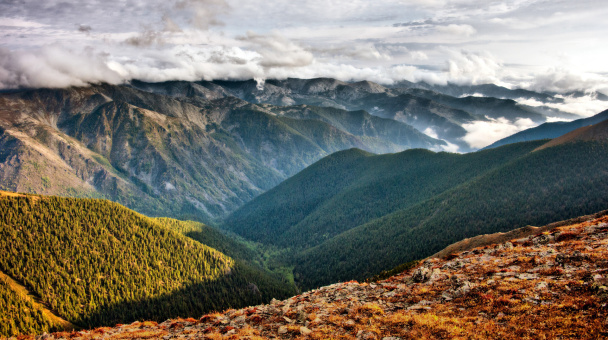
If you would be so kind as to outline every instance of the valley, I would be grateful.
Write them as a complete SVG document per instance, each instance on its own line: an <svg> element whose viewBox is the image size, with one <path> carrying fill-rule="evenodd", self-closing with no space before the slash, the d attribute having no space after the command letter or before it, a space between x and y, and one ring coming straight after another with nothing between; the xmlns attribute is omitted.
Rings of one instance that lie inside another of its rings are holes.
<svg viewBox="0 0 608 340"><path fill-rule="evenodd" d="M117 336L137 329L151 337L167 335L165 319L192 329L204 324L206 334L237 334L243 324L225 323L219 313L196 321L205 313L225 311L256 305L263 311L298 293L307 297L318 289L332 292L340 281L401 280L394 276L420 269L418 262L461 240L599 212L608 207L608 129L606 111L567 123L547 121L555 114L568 118L568 113L519 104L515 99L525 96L551 104L560 101L559 96L490 86L473 88L477 96L462 96L472 90L407 83L384 86L370 82L344 82L329 78L291 79L266 81L262 86L254 81L143 82L58 89L17 90L0 93L0 190L0 250L0 271L12 279L0 282L0 308L13 311L0 324L5 335L67 331L55 337L94 337L94 331L66 332L72 329L101 329ZM468 143L470 125L497 122L530 121L536 125L479 150ZM281 337L355 331L364 316L352 316L355 324L323 321L325 331L306 328L316 319L295 322L249 329L250 335L268 336L279 329ZM378 311L371 300L352 308L375 320L402 307L382 305ZM285 311L286 319L298 320L297 316ZM108 329L115 324L132 324L122 328ZM502 98L478 96L500 93ZM421 321L410 315L408 323ZM208 318L220 318L207 326ZM378 327L391 327L379 320Z"/></svg>

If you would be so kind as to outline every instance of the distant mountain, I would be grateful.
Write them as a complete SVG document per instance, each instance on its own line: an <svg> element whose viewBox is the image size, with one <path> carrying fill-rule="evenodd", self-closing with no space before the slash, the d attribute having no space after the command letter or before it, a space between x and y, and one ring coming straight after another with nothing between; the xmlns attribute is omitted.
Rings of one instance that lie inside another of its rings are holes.
<svg viewBox="0 0 608 340"><path fill-rule="evenodd" d="M245 246L200 223L163 219L151 219L106 200L61 198L0 192L0 250L0 274L5 275L27 287L33 296L20 295L13 285L0 281L0 296L8 296L0 306L0 314L29 313L28 319L14 325L10 324L12 319L0 318L0 329L18 333L47 331L57 327L38 306L37 299L45 308L78 326L93 327L145 319L161 321L172 316L197 317L205 312L258 304L276 297L286 297L296 293L291 285L251 263L255 258L248 254ZM247 255L247 259L232 258L200 242L230 247L233 254ZM195 236L197 241L182 234Z"/></svg>
<svg viewBox="0 0 608 340"><path fill-rule="evenodd" d="M374 153L393 153L415 148L464 152L475 151L465 139L468 125L499 118L514 122L524 118L539 124L546 119L543 111L521 105L511 99L470 97L459 98L414 84L404 83L391 86L383 86L369 81L345 82L330 78L290 79L283 80L250 81L174 81L159 83L133 82L122 86L98 85L85 88L22 90L0 93L0 189L25 192L69 196L107 198L151 216L167 216L216 223L247 202L325 156L338 151L356 148Z"/></svg>
<svg viewBox="0 0 608 340"><path fill-rule="evenodd" d="M493 84L471 85L460 85L452 83L449 83L445 85L435 85L422 82L418 83L405 82L401 83L396 83L395 87L419 88L433 91L454 97L461 97L479 95L489 97L511 99L534 99L543 102L562 102L563 100L554 97L552 94L542 93L521 89L516 89L512 90L505 87Z"/></svg>
<svg viewBox="0 0 608 340"><path fill-rule="evenodd" d="M608 141L605 123L600 123L563 142L559 138L544 148L539 148L547 141L535 141L512 144L498 148L462 155L413 150L398 154L377 156L356 150L344 151L325 158L240 208L227 219L226 227L250 239L292 250L283 260L292 265L301 286L309 288L341 280L360 279L396 265L429 255L456 241L481 234L508 230L513 227L547 223L555 219L564 219L605 209L608 204Z"/></svg>
<svg viewBox="0 0 608 340"><path fill-rule="evenodd" d="M607 110L591 117L580 119L569 122L557 122L545 123L533 128L521 131L515 134L500 140L484 148L485 149L489 149L508 144L519 142L546 139L553 139L579 128L585 126L593 125L608 119L608 110Z"/></svg>
<svg viewBox="0 0 608 340"><path fill-rule="evenodd" d="M524 90L512 90L494 85L461 86L453 84L438 86L419 83L401 82L391 86L385 86L367 81L348 83L329 78L301 79L288 79L282 80L269 80L262 84L252 81L230 81L196 82L208 89L222 88L221 95L229 94L252 103L260 104L264 103L276 105L311 105L352 110L365 110L374 115L404 122L421 131L425 131L458 146L460 151L467 152L473 149L461 138L466 134L466 130L462 128L462 124L489 118L505 118L513 122L524 117L536 123L544 123L547 114L572 119L576 116L545 107L532 107L518 104L514 99L534 99L544 103L564 102L562 99L553 95ZM484 97L474 97L479 91L483 92Z"/></svg>
<svg viewBox="0 0 608 340"><path fill-rule="evenodd" d="M138 87L105 85L55 90L24 90L0 95L0 187L6 190L75 196L108 198L152 216L169 216L214 222L257 195L330 153L354 147L382 153L414 148L438 149L447 143L428 136L406 124L373 116L361 111L356 112L308 106L283 107L252 104L229 95L217 85L180 82L157 84L137 83Z"/></svg>

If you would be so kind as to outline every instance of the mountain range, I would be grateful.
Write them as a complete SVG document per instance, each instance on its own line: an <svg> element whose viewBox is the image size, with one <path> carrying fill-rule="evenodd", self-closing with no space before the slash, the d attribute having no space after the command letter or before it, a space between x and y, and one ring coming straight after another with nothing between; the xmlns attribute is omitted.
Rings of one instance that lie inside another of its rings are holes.
<svg viewBox="0 0 608 340"><path fill-rule="evenodd" d="M215 81L148 83L136 81L123 85L95 85L83 88L17 90L0 93L0 189L13 191L67 196L107 198L151 216L166 216L217 223L247 202L333 152L356 148L373 153L392 153L414 148L469 151L475 150L462 138L467 135L466 124L501 118L511 121L525 119L537 123L545 122L547 111L519 104L511 98L526 96L550 103L561 100L553 95L489 86L461 90L500 95L504 98L468 96L460 97L454 85L443 87L406 83L384 86L369 81L350 83L327 78L269 80L264 83L253 81Z"/></svg>
<svg viewBox="0 0 608 340"><path fill-rule="evenodd" d="M146 319L149 325L169 317L196 317L208 311L258 304L336 282L383 277L396 273L460 240L605 210L608 203L608 111L570 122L548 123L549 117L574 118L550 107L563 102L563 96L502 88L494 85L467 86L400 83L388 87L370 82L347 82L321 78L256 81L215 81L148 83L136 81L122 85L99 84L80 88L19 90L0 92L0 191L0 222L0 321L0 334L38 333L51 330L95 327ZM540 125L507 138L478 151L466 141L472 124L512 123L523 120ZM538 101L548 105L533 107L518 104L520 98Z"/></svg>
<svg viewBox="0 0 608 340"><path fill-rule="evenodd" d="M374 155L355 149L340 152L325 158L238 209L226 219L225 227L249 239L289 250L282 260L294 267L295 276L302 287L311 288L337 281L363 278L377 274L381 270L433 254L454 241L482 234L509 230L514 227L547 223L555 219L564 219L601 210L608 206L608 167L608 150L607 125L605 121L595 125L581 128L556 139L524 142L463 155L433 152L425 150L409 150L396 154Z"/></svg>

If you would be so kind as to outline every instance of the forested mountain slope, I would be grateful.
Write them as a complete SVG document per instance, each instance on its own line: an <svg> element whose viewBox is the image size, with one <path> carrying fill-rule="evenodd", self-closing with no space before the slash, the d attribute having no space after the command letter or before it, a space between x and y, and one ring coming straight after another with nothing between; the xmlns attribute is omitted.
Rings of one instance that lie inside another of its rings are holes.
<svg viewBox="0 0 608 340"><path fill-rule="evenodd" d="M375 155L356 149L339 152L326 157L240 208L226 219L225 225L231 230L253 240L287 247L304 248L316 245L345 231L374 219L411 206L430 198L530 152L543 143L539 142L530 144L518 144L492 152L480 152L461 155L448 153L436 153L421 149L409 150L396 154Z"/></svg>
<svg viewBox="0 0 608 340"><path fill-rule="evenodd" d="M433 254L449 244L465 238L527 225L544 224L556 219L565 219L605 209L608 205L608 141L605 124L602 123L573 132L577 138L559 138L552 142L540 141L518 143L465 155L435 153L419 150L411 150L399 154L375 156L356 150L341 152L324 159L241 208L228 219L227 227L248 238L290 249L291 255L283 259L295 266L294 272L303 287L313 287L342 280L361 279L406 262Z"/></svg>
<svg viewBox="0 0 608 340"><path fill-rule="evenodd" d="M300 274L304 286L315 286L348 278L362 278L378 272L378 268L387 268L432 254L455 241L481 234L505 231L515 227L544 224L557 219L565 219L605 209L608 205L608 144L594 141L565 144L533 152L421 203L358 226L296 256L296 272Z"/></svg>
<svg viewBox="0 0 608 340"><path fill-rule="evenodd" d="M210 247L185 236L187 223L163 219L152 219L129 210L118 204L99 199L80 199L38 196L1 196L0 204L0 271L19 281L39 297L41 301L60 316L79 326L89 327L129 322L139 319L163 320L171 316L197 316L207 311L257 304L279 296L289 296L295 292L290 284L245 261L229 257ZM248 255L234 246L235 242L218 233L203 230L200 225L193 225L202 233L212 236L209 243L217 245L229 245L234 254ZM35 314L30 317L39 319L39 332L49 325ZM24 304L12 303L17 309ZM32 330L23 327L22 332Z"/></svg>

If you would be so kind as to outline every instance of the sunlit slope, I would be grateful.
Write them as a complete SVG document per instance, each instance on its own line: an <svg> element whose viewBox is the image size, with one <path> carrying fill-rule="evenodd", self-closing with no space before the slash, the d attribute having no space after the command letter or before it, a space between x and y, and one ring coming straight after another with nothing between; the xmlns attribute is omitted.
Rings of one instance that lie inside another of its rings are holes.
<svg viewBox="0 0 608 340"><path fill-rule="evenodd" d="M218 251L170 229L170 225L134 212L118 204L103 200L32 196L22 197L1 196L0 203L0 270L25 285L47 305L61 316L77 325L86 326L109 325L141 319L163 320L172 316L198 316L207 311L254 304L269 300L273 297L290 295L294 292L289 286L254 267L229 257Z"/></svg>

